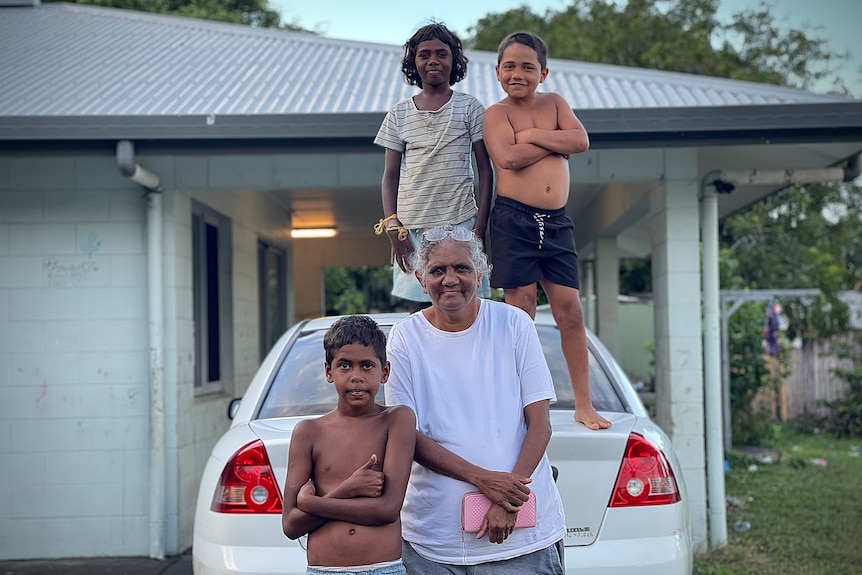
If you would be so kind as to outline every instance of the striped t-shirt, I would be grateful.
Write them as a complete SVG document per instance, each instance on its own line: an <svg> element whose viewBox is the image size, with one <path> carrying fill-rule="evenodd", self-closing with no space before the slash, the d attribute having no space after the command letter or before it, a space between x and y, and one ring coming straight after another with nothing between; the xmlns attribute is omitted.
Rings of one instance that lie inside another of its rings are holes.
<svg viewBox="0 0 862 575"><path fill-rule="evenodd" d="M472 143L483 139L482 123L484 108L474 96L453 91L451 99L437 111L416 110L412 97L401 101L387 114L374 141L377 145L402 153L396 212L403 226L410 229L431 227L445 223L460 223L474 216L478 212L473 188Z"/></svg>

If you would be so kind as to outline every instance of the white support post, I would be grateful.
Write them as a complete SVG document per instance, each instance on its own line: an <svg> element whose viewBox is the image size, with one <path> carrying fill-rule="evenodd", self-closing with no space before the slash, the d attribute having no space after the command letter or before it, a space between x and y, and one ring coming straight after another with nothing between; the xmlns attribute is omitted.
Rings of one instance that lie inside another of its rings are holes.
<svg viewBox="0 0 862 575"><path fill-rule="evenodd" d="M704 329L703 334L704 356L704 392L706 435L706 456L708 507L710 543L711 549L721 549L727 545L727 532L724 473L724 453L722 403L719 320L718 202L714 189L710 186L704 186L701 204L701 240L703 248L702 268Z"/></svg>

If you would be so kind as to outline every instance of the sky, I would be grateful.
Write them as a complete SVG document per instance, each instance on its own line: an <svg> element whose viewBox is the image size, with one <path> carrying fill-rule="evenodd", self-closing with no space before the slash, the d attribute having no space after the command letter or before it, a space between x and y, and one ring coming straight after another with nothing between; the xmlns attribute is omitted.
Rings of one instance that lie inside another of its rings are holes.
<svg viewBox="0 0 862 575"><path fill-rule="evenodd" d="M420 27L432 20L445 22L447 26L463 38L468 35L468 29L487 13L499 13L527 4L539 15L548 9L560 10L571 3L561 0L436 0L430 3L389 0L375 0L371 2L352 0L309 1L305 0L269 0L269 5L281 13L283 21L291 22L333 38L401 45ZM769 0L777 22L809 31L809 37L827 38L829 50L838 53L850 52L851 58L836 71L854 97L862 99L862 4L858 0ZM718 14L720 19L727 21L732 14L758 4L751 0L721 0ZM815 91L826 91L828 87L816 86Z"/></svg>

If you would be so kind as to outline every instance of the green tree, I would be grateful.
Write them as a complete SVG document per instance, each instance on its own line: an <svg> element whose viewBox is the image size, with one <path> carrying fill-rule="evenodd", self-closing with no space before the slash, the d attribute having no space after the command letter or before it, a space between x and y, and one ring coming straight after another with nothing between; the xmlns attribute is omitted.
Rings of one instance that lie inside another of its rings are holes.
<svg viewBox="0 0 862 575"><path fill-rule="evenodd" d="M808 89L821 79L832 78L837 92L846 93L846 88L834 75L836 65L849 56L832 52L828 47L828 40L811 35L811 31L780 26L767 3L734 14L729 22L721 22L716 16L719 0L629 0L622 4L610 0L573 0L567 8L536 14L527 5L505 12L488 14L471 27L465 43L472 48L495 51L501 39L514 30L530 30L542 36L548 44L550 57L722 77Z"/></svg>
<svg viewBox="0 0 862 575"><path fill-rule="evenodd" d="M620 293L625 294L648 294L652 292L651 264L651 259L624 258L619 260L620 274Z"/></svg>
<svg viewBox="0 0 862 575"><path fill-rule="evenodd" d="M360 267L340 267L326 268L324 272L325 305L327 315L400 311L406 311L407 307L397 301L390 295L392 284L392 271L390 266L374 267L362 266Z"/></svg>
<svg viewBox="0 0 862 575"><path fill-rule="evenodd" d="M62 1L75 3L165 14L271 28L279 28L297 31L308 31L293 23L283 23L279 12L269 7L267 0L42 0L46 2Z"/></svg>
<svg viewBox="0 0 862 575"><path fill-rule="evenodd" d="M764 303L750 302L741 306L728 320L728 342L730 377L731 434L734 445L760 445L770 438L774 418L771 406L753 401L760 390L766 388L772 383L767 365L763 358L761 332L764 316Z"/></svg>
<svg viewBox="0 0 862 575"><path fill-rule="evenodd" d="M731 433L733 445L759 445L770 437L773 422L771 415L762 404L755 404L753 400L760 390L770 384L769 372L766 364L762 359L762 330L764 322L765 303L749 302L740 307L728 320L728 354L730 377ZM720 285L726 289L744 289L744 283L739 274L740 263L728 248L719 248L719 263Z"/></svg>
<svg viewBox="0 0 862 575"><path fill-rule="evenodd" d="M743 285L752 289L776 289L819 288L823 294L806 305L785 303L785 312L790 320L788 336L815 339L846 331L848 322L847 308L837 297L838 292L851 289L862 279L862 189L852 184L835 183L827 184L789 187L753 206L746 212L727 218L720 226L721 243L731 252L738 263L736 272Z"/></svg>

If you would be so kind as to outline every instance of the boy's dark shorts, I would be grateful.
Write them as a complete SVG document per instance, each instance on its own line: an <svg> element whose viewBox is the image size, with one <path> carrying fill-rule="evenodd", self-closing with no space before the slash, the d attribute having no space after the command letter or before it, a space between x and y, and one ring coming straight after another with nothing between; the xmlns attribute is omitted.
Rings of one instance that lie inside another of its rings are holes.
<svg viewBox="0 0 862 575"><path fill-rule="evenodd" d="M531 285L542 279L561 285L579 289L578 257L573 234L574 223L565 213L565 208L551 211L541 210L506 197L497 196L490 218L491 261L492 267L490 281L491 287L507 289Z"/></svg>

